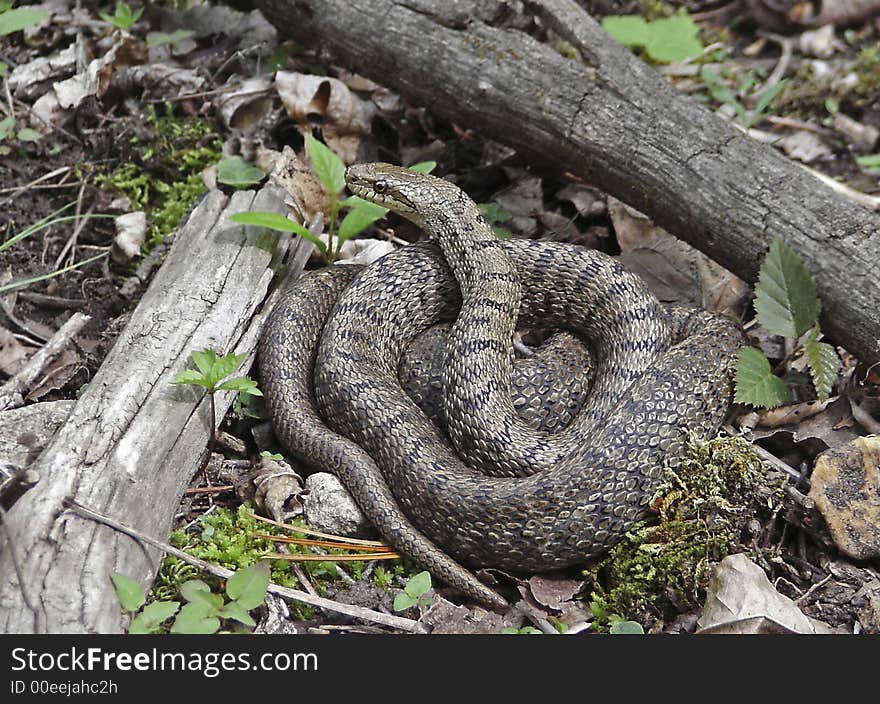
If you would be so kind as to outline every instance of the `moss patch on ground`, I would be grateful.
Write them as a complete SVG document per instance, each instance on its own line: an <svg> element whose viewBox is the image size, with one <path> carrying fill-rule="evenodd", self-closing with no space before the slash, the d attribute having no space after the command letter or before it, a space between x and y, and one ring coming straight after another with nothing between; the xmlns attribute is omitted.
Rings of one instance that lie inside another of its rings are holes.
<svg viewBox="0 0 880 704"><path fill-rule="evenodd" d="M265 558L268 554L278 552L278 545L268 538L259 536L308 537L259 520L252 515L252 508L245 504L235 510L220 508L197 519L201 527L189 532L177 530L171 534L171 544L196 557L233 570L239 570ZM167 557L155 582L153 591L155 598L168 600L177 598L180 587L187 579L200 578L210 583L211 577L201 574L199 570L174 557ZM332 556L347 554L343 549L327 549L328 557L326 561L304 562L299 563L320 595L326 596L331 585L337 586L345 583ZM398 577L411 573L413 568L401 560L390 560L374 569L370 577L374 583L388 591ZM303 588L294 573L291 561L277 559L270 561L271 581L276 584L292 588ZM342 563L345 571L355 580L365 579L368 562L354 561ZM294 618L307 619L314 615L314 608L303 604L293 604L292 611ZM292 544L286 544L289 553L314 555L310 547ZM304 521L296 520L293 525L306 528Z"/></svg>
<svg viewBox="0 0 880 704"><path fill-rule="evenodd" d="M760 475L761 460L747 441L741 438L720 438L703 443L690 442L688 456L679 467L667 470L664 482L653 498L652 505L659 515L659 521L638 523L606 556L585 573L598 629L607 629L611 623L624 617L640 621L661 617L666 618L694 607L706 586L711 564L720 560L736 546L743 522L751 514L753 490Z"/></svg>
<svg viewBox="0 0 880 704"><path fill-rule="evenodd" d="M151 133L149 140L139 137L131 138L136 158L120 166L111 173L97 174L96 181L100 187L130 198L133 210L144 210L151 224L148 248L159 243L178 226L182 218L190 212L198 200L207 190L201 176L203 170L219 161L222 155L220 139L214 134L212 126L206 121L175 116L170 105L166 105L161 116L152 104L149 108L148 120Z"/></svg>

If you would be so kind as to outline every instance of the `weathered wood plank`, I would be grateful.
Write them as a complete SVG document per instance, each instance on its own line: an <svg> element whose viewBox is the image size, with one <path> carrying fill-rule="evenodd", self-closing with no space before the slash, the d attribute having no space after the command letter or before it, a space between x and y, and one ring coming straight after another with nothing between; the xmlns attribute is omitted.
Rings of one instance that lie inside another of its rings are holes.
<svg viewBox="0 0 880 704"><path fill-rule="evenodd" d="M228 198L217 190L209 193L182 226L167 257L110 353L55 437L33 466L41 480L7 512L8 526L34 612L28 609L19 587L5 536L0 538L0 632L119 632L124 622L109 576L115 570L149 585L159 565L158 552L108 528L63 512L61 503L70 496L79 503L121 519L144 534L165 538L184 490L199 465L209 434L210 413L207 398L192 388L171 385L176 373L191 365L191 352L206 348L252 355L266 309L259 311L275 274L272 268L291 242L286 236L256 228L246 228L226 221L229 215L251 208L284 212L282 193L274 186L257 192L238 192ZM311 248L296 241L290 249L290 270L300 271ZM232 401L232 393L217 394L218 422Z"/></svg>

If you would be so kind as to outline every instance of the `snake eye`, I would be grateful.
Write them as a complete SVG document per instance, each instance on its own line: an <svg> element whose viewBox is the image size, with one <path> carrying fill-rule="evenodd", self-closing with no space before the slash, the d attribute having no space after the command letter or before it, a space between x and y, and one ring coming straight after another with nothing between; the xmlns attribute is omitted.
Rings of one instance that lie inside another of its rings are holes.
<svg viewBox="0 0 880 704"><path fill-rule="evenodd" d="M381 195L387 192L389 187L388 182L384 180L379 180L374 183L373 189L376 193Z"/></svg>

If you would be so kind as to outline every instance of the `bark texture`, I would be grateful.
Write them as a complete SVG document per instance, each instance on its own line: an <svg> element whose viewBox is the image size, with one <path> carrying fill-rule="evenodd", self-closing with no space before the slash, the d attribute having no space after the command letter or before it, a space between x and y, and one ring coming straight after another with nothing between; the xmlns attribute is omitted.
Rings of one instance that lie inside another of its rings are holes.
<svg viewBox="0 0 880 704"><path fill-rule="evenodd" d="M509 4L487 0L256 0L259 7L281 33L313 47L322 47L351 69L395 89L411 101L518 149L525 155L578 175L641 211L746 280L753 282L770 242L779 236L795 249L815 277L823 305L822 329L834 340L869 363L880 361L880 275L880 216L838 194L796 164L747 135L690 98L681 95L656 71L610 38L573 0L549 0L526 4L537 20L576 46L582 59L569 58L510 24Z"/></svg>
<svg viewBox="0 0 880 704"><path fill-rule="evenodd" d="M148 536L167 537L183 492L200 463L209 437L209 399L193 387L172 385L173 376L191 365L191 352L209 347L219 354L253 352L265 309L259 312L287 237L278 246L278 234L227 222L228 215L250 209L283 211L283 197L268 186L258 193L237 191L230 199L216 190L207 195L179 231L167 259L137 306L119 339L53 439L32 466L40 481L16 502L6 516L8 531L0 531L0 632L95 633L120 632L127 620L120 608L109 575L115 570L150 585L159 566L160 552L106 527L63 511L63 500L69 496L79 503L113 517ZM311 247L297 240L291 272L300 270ZM217 419L222 419L234 394L217 394ZM20 423L21 410L0 413L0 427ZM12 560L13 550L22 569L23 584L19 584Z"/></svg>

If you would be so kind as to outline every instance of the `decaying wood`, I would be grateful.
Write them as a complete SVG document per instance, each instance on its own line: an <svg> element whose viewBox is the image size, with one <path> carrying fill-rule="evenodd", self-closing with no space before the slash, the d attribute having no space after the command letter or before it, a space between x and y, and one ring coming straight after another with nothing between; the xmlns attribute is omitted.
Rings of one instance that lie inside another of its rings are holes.
<svg viewBox="0 0 880 704"><path fill-rule="evenodd" d="M258 192L238 192L228 198L217 190L208 194L180 230L167 257L105 361L48 447L31 467L41 479L14 504L6 517L9 537L0 533L0 632L119 632L125 623L109 577L116 570L149 585L159 565L160 552L111 529L62 510L66 498L122 518L143 535L167 536L182 493L196 470L207 443L210 418L207 399L192 387L171 385L175 375L190 365L192 351L210 348L219 353L253 353L262 318L268 307L259 310L289 239L285 236L277 248L278 234L228 223L229 215L249 209L284 211L282 194L273 186ZM5 542L15 544L32 609L25 603ZM300 271L311 247L295 244L289 271ZM217 396L218 421L233 399L229 392Z"/></svg>
<svg viewBox="0 0 880 704"><path fill-rule="evenodd" d="M528 157L576 174L651 217L656 223L689 242L744 279L753 282L772 239L781 237L796 250L814 276L823 302L822 330L869 364L880 360L880 275L880 216L829 189L812 175L676 90L654 70L615 42L572 0L548 0L527 4L543 24L576 47L584 60L568 58L522 31L505 27L507 3L482 0L466 3L454 0L258 0L257 4L282 33L310 46L324 48L353 70L396 89L408 99L465 126L475 128L518 149Z"/></svg>
<svg viewBox="0 0 880 704"><path fill-rule="evenodd" d="M46 344L29 359L21 369L0 388L0 412L21 406L24 402L24 397L32 386L44 372L47 366L66 348L73 338L85 325L91 318L81 313L74 313L58 330Z"/></svg>

